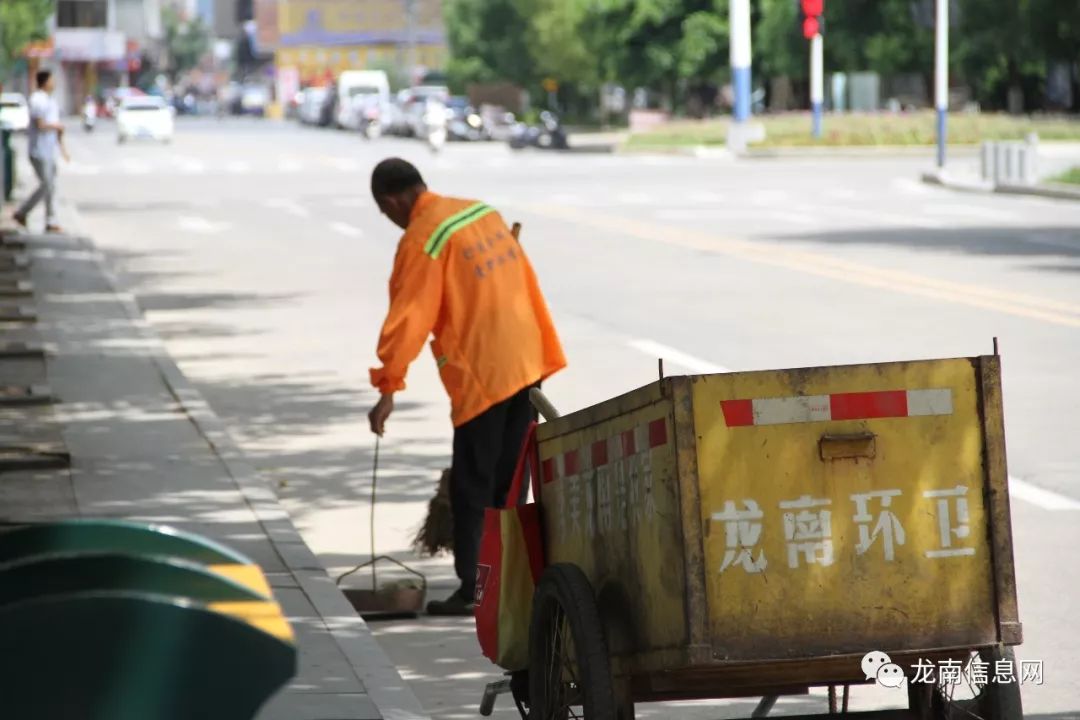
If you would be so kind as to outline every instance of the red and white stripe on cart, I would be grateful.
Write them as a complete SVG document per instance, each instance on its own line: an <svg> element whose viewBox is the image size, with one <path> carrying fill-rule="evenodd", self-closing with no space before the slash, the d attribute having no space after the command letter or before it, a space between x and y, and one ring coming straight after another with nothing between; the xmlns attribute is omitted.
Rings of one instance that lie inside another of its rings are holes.
<svg viewBox="0 0 1080 720"><path fill-rule="evenodd" d="M580 475L587 472L622 460L631 458L642 452L666 445L668 441L667 420L662 418L617 434L605 440L597 441L582 448L570 450L542 461L542 479L545 484L561 478Z"/></svg>
<svg viewBox="0 0 1080 720"><path fill-rule="evenodd" d="M952 390L948 389L917 389L823 395L731 400L720 401L727 427L756 426L848 420L946 415L953 414Z"/></svg>

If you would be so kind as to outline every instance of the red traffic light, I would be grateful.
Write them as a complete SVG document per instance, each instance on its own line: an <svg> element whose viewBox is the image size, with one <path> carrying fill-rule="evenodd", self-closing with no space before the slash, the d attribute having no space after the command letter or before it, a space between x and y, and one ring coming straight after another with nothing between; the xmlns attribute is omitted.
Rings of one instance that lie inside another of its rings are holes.
<svg viewBox="0 0 1080 720"><path fill-rule="evenodd" d="M808 40L813 39L820 31L820 24L818 18L813 16L805 18L803 25L803 31L804 37Z"/></svg>
<svg viewBox="0 0 1080 720"><path fill-rule="evenodd" d="M823 15L824 9L824 0L801 0L802 11L805 16L814 17Z"/></svg>

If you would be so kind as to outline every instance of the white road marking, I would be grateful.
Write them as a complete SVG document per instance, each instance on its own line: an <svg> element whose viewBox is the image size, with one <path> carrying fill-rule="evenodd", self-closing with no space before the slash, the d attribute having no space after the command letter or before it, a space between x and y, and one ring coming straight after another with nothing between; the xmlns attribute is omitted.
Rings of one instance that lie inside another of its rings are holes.
<svg viewBox="0 0 1080 720"><path fill-rule="evenodd" d="M619 203L630 205L649 205L655 197L643 192L625 192L617 194L616 199Z"/></svg>
<svg viewBox="0 0 1080 720"><path fill-rule="evenodd" d="M182 156L178 155L171 158L173 163L182 173L189 174L201 174L206 171L206 167L204 163L196 158L188 156Z"/></svg>
<svg viewBox="0 0 1080 720"><path fill-rule="evenodd" d="M344 172L354 172L360 169L360 164L356 161L349 158L329 157L324 159L325 162L337 170Z"/></svg>
<svg viewBox="0 0 1080 720"><path fill-rule="evenodd" d="M723 196L714 192L700 191L690 193L687 197L689 201L696 203L709 204L720 203L724 200Z"/></svg>
<svg viewBox="0 0 1080 720"><path fill-rule="evenodd" d="M138 175L149 174L151 171L151 167L142 161L128 158L121 161L121 167L125 173Z"/></svg>
<svg viewBox="0 0 1080 720"><path fill-rule="evenodd" d="M364 208L372 206L373 202L360 197L348 197L335 199L332 204L337 207L350 208Z"/></svg>
<svg viewBox="0 0 1080 720"><path fill-rule="evenodd" d="M337 221L329 223L329 227L336 232L349 237L361 237L365 233L359 228L347 223Z"/></svg>
<svg viewBox="0 0 1080 720"><path fill-rule="evenodd" d="M814 212L801 212L786 210L769 209L765 212L765 216L769 218L773 218L797 225L810 226L816 226L821 224L820 220Z"/></svg>
<svg viewBox="0 0 1080 720"><path fill-rule="evenodd" d="M77 175L97 175L101 173L101 167L97 165L81 163L76 160L62 167L62 172L66 174Z"/></svg>
<svg viewBox="0 0 1080 720"><path fill-rule="evenodd" d="M233 174L245 174L251 171L251 167L247 162L241 161L232 161L226 164L226 171Z"/></svg>
<svg viewBox="0 0 1080 720"><path fill-rule="evenodd" d="M675 221L740 219L745 218L754 220L759 224L763 221L778 221L806 227L821 226L821 221L815 213L772 209L759 209L727 206L710 208L703 207L693 208L681 208L658 210L651 214L655 219Z"/></svg>
<svg viewBox="0 0 1080 720"><path fill-rule="evenodd" d="M824 191L824 196L835 200L847 201L856 199L859 194L852 190L844 188L829 188Z"/></svg>
<svg viewBox="0 0 1080 720"><path fill-rule="evenodd" d="M573 205L580 206L581 204L580 197L573 194L567 193L555 193L550 196L550 200L555 203L569 205Z"/></svg>
<svg viewBox="0 0 1080 720"><path fill-rule="evenodd" d="M178 220L177 224L183 230L203 234L217 234L231 227L231 224L226 222L216 222L200 216L181 216Z"/></svg>
<svg viewBox="0 0 1080 720"><path fill-rule="evenodd" d="M1010 475L1009 482L1010 496L1024 501L1049 511L1080 511L1080 500L1075 499L1037 486Z"/></svg>
<svg viewBox="0 0 1080 720"><path fill-rule="evenodd" d="M303 169L303 164L297 160L286 158L281 158L278 163L278 171L288 173L297 172Z"/></svg>
<svg viewBox="0 0 1080 720"><path fill-rule="evenodd" d="M752 193L750 200L751 204L762 206L769 206L782 204L787 201L789 195L786 191L772 190L760 190Z"/></svg>
<svg viewBox="0 0 1080 720"><path fill-rule="evenodd" d="M500 168L508 166L510 163L510 159L505 157L494 157L488 159L485 163L487 167L492 168Z"/></svg>
<svg viewBox="0 0 1080 720"><path fill-rule="evenodd" d="M272 198L264 201L263 205L269 208L281 210L297 217L306 218L310 216L309 210L301 205L296 200L285 198Z"/></svg>
<svg viewBox="0 0 1080 720"><path fill-rule="evenodd" d="M693 356L657 342L646 339L633 339L626 344L642 353L674 364L698 374L707 374L726 373L732 371L724 367Z"/></svg>

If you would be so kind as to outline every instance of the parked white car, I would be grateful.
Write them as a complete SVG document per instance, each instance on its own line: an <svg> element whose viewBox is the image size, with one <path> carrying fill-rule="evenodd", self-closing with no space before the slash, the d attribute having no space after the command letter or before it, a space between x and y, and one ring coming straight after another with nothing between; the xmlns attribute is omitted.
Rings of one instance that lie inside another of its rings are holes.
<svg viewBox="0 0 1080 720"><path fill-rule="evenodd" d="M172 140L174 129L174 109L162 98L154 96L145 96L141 97L130 97L123 100L117 115L118 142L123 143L131 139L147 138L167 143Z"/></svg>
<svg viewBox="0 0 1080 720"><path fill-rule="evenodd" d="M0 97L0 125L16 132L23 132L27 130L29 125L29 112L26 98L20 93L2 93Z"/></svg>
<svg viewBox="0 0 1080 720"><path fill-rule="evenodd" d="M363 118L363 111L371 108L374 102L380 115L388 110L391 99L387 72L374 70L350 71L341 72L336 84L337 100L335 123L339 127L350 130L360 129Z"/></svg>
<svg viewBox="0 0 1080 720"><path fill-rule="evenodd" d="M303 99L299 109L299 118L301 123L309 125L318 125L322 114L322 108L326 101L328 93L327 88L321 87L311 87L302 91Z"/></svg>

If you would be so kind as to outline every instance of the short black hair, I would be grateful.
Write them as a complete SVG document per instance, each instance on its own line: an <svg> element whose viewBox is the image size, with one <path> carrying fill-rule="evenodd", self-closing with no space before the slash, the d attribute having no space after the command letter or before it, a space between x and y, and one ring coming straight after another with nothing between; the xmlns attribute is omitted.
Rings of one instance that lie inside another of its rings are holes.
<svg viewBox="0 0 1080 720"><path fill-rule="evenodd" d="M36 76L36 82L38 88L43 88L48 81L52 75L52 70L45 69L37 71Z"/></svg>
<svg viewBox="0 0 1080 720"><path fill-rule="evenodd" d="M425 184L417 168L406 160L394 157L385 159L377 164L372 173L371 180L371 192L375 196L395 195Z"/></svg>

